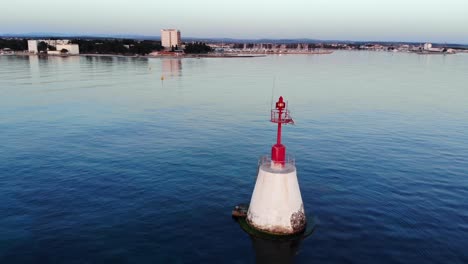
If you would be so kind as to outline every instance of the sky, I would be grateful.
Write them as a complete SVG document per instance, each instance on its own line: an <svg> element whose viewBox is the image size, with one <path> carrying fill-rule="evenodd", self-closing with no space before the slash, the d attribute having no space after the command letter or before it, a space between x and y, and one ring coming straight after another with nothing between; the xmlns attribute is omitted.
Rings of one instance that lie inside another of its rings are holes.
<svg viewBox="0 0 468 264"><path fill-rule="evenodd" d="M161 28L176 28L181 30L182 36L208 38L220 37L257 39L262 38L306 38L328 40L423 41L445 43L459 43L468 44L468 0L385 0L290 0L284 1L262 0L232 0L228 1L200 0L27 0L14 0L2 5L0 11L0 33L26 33L49 32L79 34L123 34L159 36Z"/></svg>

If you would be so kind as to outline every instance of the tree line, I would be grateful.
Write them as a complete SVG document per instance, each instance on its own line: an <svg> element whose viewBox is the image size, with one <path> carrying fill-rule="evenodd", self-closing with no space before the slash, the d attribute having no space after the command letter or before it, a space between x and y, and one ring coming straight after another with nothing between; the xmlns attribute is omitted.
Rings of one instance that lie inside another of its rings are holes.
<svg viewBox="0 0 468 264"><path fill-rule="evenodd" d="M0 37L0 49L3 49L8 48L15 51L21 51L28 50L28 46L27 41L26 39L1 39Z"/></svg>
<svg viewBox="0 0 468 264"><path fill-rule="evenodd" d="M159 51L163 49L159 41L153 41L147 40L139 41L128 39L104 39L94 40L74 39L71 43L79 45L80 53L107 54L113 54L132 55L136 54L141 55L146 55L154 51Z"/></svg>
<svg viewBox="0 0 468 264"><path fill-rule="evenodd" d="M189 43L185 45L185 47L184 52L187 53L200 54L204 53L208 53L212 51L212 48L205 43L199 42L195 42L193 43Z"/></svg>

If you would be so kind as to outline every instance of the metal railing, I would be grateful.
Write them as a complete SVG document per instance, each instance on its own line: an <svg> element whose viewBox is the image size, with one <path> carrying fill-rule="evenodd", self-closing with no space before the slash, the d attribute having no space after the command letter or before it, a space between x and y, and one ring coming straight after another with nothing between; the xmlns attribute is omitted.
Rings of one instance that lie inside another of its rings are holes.
<svg viewBox="0 0 468 264"><path fill-rule="evenodd" d="M276 123L282 123L284 124L291 123L293 124L294 122L292 118L288 109L281 110L281 118L279 118L279 113L280 111L277 109L272 109L271 112L271 116L270 121Z"/></svg>
<svg viewBox="0 0 468 264"><path fill-rule="evenodd" d="M270 156L266 155L260 157L258 164L259 167L263 166L267 166L274 167L276 166L274 161L272 161ZM295 166L295 160L294 156L290 155L286 155L284 163L284 167L291 166Z"/></svg>

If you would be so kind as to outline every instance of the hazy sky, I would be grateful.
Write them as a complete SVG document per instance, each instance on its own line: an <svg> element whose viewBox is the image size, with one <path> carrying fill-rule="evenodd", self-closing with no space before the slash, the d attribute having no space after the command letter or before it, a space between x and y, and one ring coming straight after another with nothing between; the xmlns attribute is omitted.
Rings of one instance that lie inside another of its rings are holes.
<svg viewBox="0 0 468 264"><path fill-rule="evenodd" d="M200 37L265 38L302 38L356 40L389 40L447 42L468 43L468 0L322 0L290 0L286 1L246 0L215 1L208 0L75 0L15 0L1 5L0 33L56 32L60 33L109 34L133 34L159 36L161 28L179 28L183 36Z"/></svg>

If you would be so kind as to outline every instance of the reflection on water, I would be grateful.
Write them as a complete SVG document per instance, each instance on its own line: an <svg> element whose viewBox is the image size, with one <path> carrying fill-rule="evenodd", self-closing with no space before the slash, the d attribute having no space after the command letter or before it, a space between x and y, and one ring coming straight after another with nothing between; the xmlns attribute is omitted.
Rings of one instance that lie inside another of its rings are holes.
<svg viewBox="0 0 468 264"><path fill-rule="evenodd" d="M268 240L260 238L250 235L255 253L256 259L256 264L268 264L272 263L285 264L294 263L295 257L299 251L302 240L302 238L298 238L289 240L280 241ZM312 260L309 260L308 263L312 263Z"/></svg>
<svg viewBox="0 0 468 264"><path fill-rule="evenodd" d="M37 56L28 56L29 68L32 79L37 79L39 76L39 57Z"/></svg>
<svg viewBox="0 0 468 264"><path fill-rule="evenodd" d="M182 59L178 58L163 58L161 59L162 67L162 72L165 77L180 77L182 74Z"/></svg>

